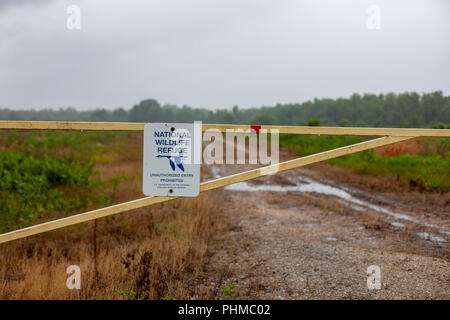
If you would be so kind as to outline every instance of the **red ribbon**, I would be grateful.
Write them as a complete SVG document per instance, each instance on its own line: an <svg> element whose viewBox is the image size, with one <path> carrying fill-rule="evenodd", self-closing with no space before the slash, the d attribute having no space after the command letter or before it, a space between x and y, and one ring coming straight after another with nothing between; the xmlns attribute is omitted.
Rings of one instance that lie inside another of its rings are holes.
<svg viewBox="0 0 450 320"><path fill-rule="evenodd" d="M256 133L258 134L261 128L261 125L251 125L250 128L252 133Z"/></svg>

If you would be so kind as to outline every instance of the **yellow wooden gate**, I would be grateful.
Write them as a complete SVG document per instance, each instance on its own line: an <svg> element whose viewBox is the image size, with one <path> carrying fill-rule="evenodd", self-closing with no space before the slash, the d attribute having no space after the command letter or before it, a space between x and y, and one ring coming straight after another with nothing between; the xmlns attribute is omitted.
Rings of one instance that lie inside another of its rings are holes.
<svg viewBox="0 0 450 320"><path fill-rule="evenodd" d="M210 181L201 183L200 192L214 189L236 183L326 160L411 139L418 137L450 137L450 129L383 128L322 127L298 126L274 126L269 125L260 127L270 132L276 128L280 134L344 135L365 136L378 136L379 138L291 160L247 171ZM0 243L6 242L84 222L159 203L171 200L178 197L158 196L152 196L134 200L44 223L5 233L0 235ZM43 130L103 130L140 131L144 129L145 123L81 122L24 121L0 121L0 129ZM251 125L202 124L202 132L212 129L224 132L228 129L251 130Z"/></svg>

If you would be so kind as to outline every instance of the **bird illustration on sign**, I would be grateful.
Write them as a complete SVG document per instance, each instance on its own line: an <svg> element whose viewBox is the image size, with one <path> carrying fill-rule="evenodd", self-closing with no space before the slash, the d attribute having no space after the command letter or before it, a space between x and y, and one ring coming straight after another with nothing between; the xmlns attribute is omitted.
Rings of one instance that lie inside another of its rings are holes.
<svg viewBox="0 0 450 320"><path fill-rule="evenodd" d="M171 156L157 155L158 158L167 158L169 161L169 163L173 171L175 171L175 165L184 172L184 167L181 160L182 158L179 156Z"/></svg>

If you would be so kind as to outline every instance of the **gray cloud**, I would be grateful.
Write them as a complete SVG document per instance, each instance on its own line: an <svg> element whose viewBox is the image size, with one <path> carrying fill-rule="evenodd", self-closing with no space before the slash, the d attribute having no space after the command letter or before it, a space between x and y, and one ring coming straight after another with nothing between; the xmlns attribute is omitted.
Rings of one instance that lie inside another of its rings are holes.
<svg viewBox="0 0 450 320"><path fill-rule="evenodd" d="M48 5L51 1L55 1L53 0L1 0L0 3L0 11L1 11L8 8L15 7L27 6L28 5L37 6Z"/></svg>
<svg viewBox="0 0 450 320"><path fill-rule="evenodd" d="M274 104L278 102L300 102L317 97L332 97L347 96L355 92L389 92L442 90L448 95L450 91L450 41L448 35L450 28L449 2L438 0L367 1L353 0L278 1L272 0L197 0L192 2L169 0L134 0L58 1L44 0L39 7L19 6L5 12L0 22L0 107L22 108L65 107L70 105L81 109L100 107L113 108L119 106L130 107L142 99L152 97L166 103L186 104L207 108L230 107L236 104L244 107ZM74 3L80 5L82 30L66 30L66 7ZM371 4L378 4L381 9L381 30L368 30L366 26L366 7Z"/></svg>

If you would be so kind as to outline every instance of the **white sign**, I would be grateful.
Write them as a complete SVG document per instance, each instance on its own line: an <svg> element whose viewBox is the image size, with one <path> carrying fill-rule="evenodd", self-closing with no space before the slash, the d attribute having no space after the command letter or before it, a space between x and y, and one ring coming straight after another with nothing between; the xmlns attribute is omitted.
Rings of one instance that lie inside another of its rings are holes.
<svg viewBox="0 0 450 320"><path fill-rule="evenodd" d="M144 152L143 175L143 193L147 196L175 196L194 197L198 195L200 190L200 167L201 145L201 124L149 123L144 126Z"/></svg>

